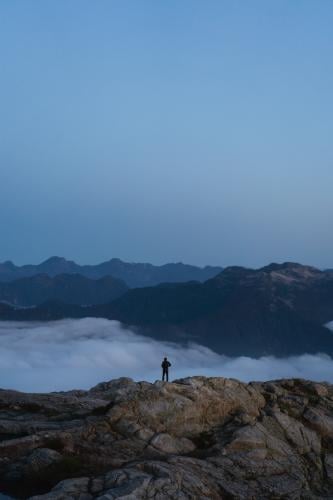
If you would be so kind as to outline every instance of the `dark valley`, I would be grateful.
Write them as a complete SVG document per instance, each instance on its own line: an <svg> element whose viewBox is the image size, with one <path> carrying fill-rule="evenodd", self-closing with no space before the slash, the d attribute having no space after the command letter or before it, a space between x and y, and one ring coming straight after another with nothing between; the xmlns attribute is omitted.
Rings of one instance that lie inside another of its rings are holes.
<svg viewBox="0 0 333 500"><path fill-rule="evenodd" d="M0 320L45 321L66 318L99 317L117 320L143 334L158 340L164 340L182 343L193 342L206 346L217 352L231 356L247 355L255 357L265 355L285 356L306 353L321 353L333 354L333 335L324 325L333 319L333 273L294 263L269 265L257 270L230 266L215 277L204 282L167 283L156 286L128 290L110 302L83 307L70 303L59 295L57 301L49 300L32 309L15 308L7 304L2 304L0 310Z"/></svg>

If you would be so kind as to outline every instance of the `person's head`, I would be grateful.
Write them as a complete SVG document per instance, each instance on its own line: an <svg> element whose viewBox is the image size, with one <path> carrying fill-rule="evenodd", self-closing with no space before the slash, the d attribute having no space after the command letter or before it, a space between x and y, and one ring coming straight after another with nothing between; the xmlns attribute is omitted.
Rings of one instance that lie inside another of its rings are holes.
<svg viewBox="0 0 333 500"><path fill-rule="evenodd" d="M167 359L167 357L164 357L164 361L168 360Z"/></svg>

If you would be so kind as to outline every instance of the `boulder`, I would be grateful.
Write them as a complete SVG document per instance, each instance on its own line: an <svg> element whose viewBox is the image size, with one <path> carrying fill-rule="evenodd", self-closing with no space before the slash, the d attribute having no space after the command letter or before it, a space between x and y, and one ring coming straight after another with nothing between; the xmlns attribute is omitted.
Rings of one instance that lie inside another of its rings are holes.
<svg viewBox="0 0 333 500"><path fill-rule="evenodd" d="M61 461L62 455L58 452L54 450L46 448L37 448L27 457L24 469L25 475L28 475L33 473L37 473L48 467Z"/></svg>

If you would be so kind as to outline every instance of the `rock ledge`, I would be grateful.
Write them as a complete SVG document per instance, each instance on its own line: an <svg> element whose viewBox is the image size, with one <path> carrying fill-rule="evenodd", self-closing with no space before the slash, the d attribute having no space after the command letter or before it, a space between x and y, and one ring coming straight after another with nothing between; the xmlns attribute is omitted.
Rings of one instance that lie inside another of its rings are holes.
<svg viewBox="0 0 333 500"><path fill-rule="evenodd" d="M35 500L146 499L150 498L159 499L310 499L333 498L333 386L298 379L246 384L233 379L194 377L167 383L134 382L127 377L102 383L88 391L71 391L66 393L30 394L0 390L0 491L17 498L31 498Z"/></svg>

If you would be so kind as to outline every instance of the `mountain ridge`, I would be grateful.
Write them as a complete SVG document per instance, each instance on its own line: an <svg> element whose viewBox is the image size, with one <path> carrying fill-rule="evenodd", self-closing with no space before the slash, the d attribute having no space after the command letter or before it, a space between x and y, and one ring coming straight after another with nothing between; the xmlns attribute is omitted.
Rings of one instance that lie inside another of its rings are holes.
<svg viewBox="0 0 333 500"><path fill-rule="evenodd" d="M65 302L69 304L84 305L90 305L109 302L113 300L126 292L128 288L124 282L118 279L108 276L94 280L90 279L78 274L61 274L51 277L45 273L19 279L9 282L0 282L0 301L9 303L15 306L28 307L38 305L51 300Z"/></svg>
<svg viewBox="0 0 333 500"><path fill-rule="evenodd" d="M26 277L31 277L37 274L47 274L52 277L61 274L80 274L85 277L92 279L98 279L106 276L110 276L125 281L128 287L132 288L148 286L154 286L160 283L167 282L181 282L194 280L203 282L217 274L223 269L217 266L211 266L199 267L181 263L170 263L159 266L147 263L129 263L116 258L94 265L81 265L77 264L73 261L61 257L53 256L37 265L30 265L16 266L13 262L9 261L0 264L0 282L6 282Z"/></svg>
<svg viewBox="0 0 333 500"><path fill-rule="evenodd" d="M206 346L219 353L231 356L248 356L257 357L271 355L282 357L307 353L325 353L333 356L333 334L322 325L333 320L333 274L300 264L286 263L277 265L273 264L257 270L239 267L230 267L203 283L195 282L161 284L154 287L130 289L110 303L84 307L52 302L52 301L30 310L16 310L7 306L0 307L0 319L11 320L50 320L66 318L95 317L102 317L120 322L142 334L158 340L183 343L192 342Z"/></svg>

